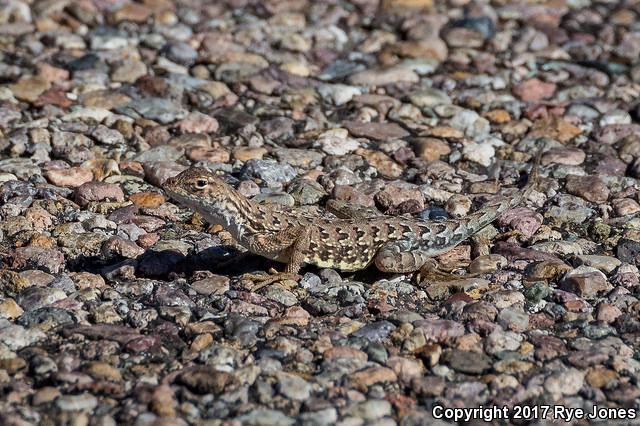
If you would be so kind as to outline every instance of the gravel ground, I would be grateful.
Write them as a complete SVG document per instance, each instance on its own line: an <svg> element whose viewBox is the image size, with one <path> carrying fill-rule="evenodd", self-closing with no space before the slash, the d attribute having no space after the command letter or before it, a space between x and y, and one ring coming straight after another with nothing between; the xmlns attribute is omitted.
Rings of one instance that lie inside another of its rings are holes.
<svg viewBox="0 0 640 426"><path fill-rule="evenodd" d="M19 425L429 425L443 422L435 408L507 407L511 422L541 424L567 418L565 409L604 409L603 424L636 424L640 402L640 285L637 266L640 259L640 2L631 0L470 1L400 0L183 0L0 0L0 424ZM543 149L541 184L525 206L511 210L479 235L437 259L441 267L453 274L447 281L424 270L419 276L392 276L369 270L350 275L307 267L300 282L280 282L261 288L240 275L280 266L244 253L225 232L165 198L161 182L194 164L216 170L245 195L261 202L322 208L329 199L430 220L462 217L494 198L511 194L524 182L536 150Z"/></svg>

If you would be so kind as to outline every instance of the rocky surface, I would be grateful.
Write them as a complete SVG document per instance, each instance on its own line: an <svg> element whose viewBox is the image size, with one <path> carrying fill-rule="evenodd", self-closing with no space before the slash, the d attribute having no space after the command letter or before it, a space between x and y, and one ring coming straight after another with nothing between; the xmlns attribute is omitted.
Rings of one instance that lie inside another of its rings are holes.
<svg viewBox="0 0 640 426"><path fill-rule="evenodd" d="M640 285L637 268L640 261L640 7L636 1L535 1L403 0L55 1L4 0L0 12L0 424L10 425L62 424L77 425L434 425L433 406L457 407L542 405L639 409ZM329 202L348 202L373 212L435 220L462 217L486 203L519 190L536 151L543 148L541 184L525 206L512 210L478 235L437 259L449 280L426 269L417 276L385 276L374 269L352 274L306 268L299 283L284 281L261 288L241 275L280 266L243 253L226 232L166 199L161 182L192 165L209 167L257 202L323 207Z"/></svg>

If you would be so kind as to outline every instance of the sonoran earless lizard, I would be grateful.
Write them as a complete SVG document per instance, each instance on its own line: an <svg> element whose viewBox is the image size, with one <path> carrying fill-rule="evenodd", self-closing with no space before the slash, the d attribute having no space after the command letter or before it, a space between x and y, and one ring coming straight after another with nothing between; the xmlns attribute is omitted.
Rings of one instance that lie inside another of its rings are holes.
<svg viewBox="0 0 640 426"><path fill-rule="evenodd" d="M357 271L367 267L373 263L380 271L394 273L409 273L417 271L434 256L450 250L488 225L504 212L518 205L529 196L538 180L539 154L526 186L514 196L486 206L462 218L439 221L433 221L381 215L364 218L325 218L307 214L301 215L297 209L280 206L258 204L246 198L219 177L204 168L190 168L164 182L164 188L171 198L198 213L211 224L219 224L229 232L238 243L254 254L286 264L285 274L296 275L304 264L308 264L323 268L333 268L343 271Z"/></svg>

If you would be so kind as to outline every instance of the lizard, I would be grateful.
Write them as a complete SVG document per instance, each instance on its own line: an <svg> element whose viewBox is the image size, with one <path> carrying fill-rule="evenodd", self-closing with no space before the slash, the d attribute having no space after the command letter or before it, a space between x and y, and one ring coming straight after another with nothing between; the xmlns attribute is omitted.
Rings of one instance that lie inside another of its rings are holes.
<svg viewBox="0 0 640 426"><path fill-rule="evenodd" d="M303 265L308 264L323 268L332 268L347 272L355 272L374 264L381 272L396 273L412 273L417 271L435 256L450 250L488 225L504 212L522 203L537 185L540 154L538 154L526 186L513 196L485 206L479 210L461 218L436 221L381 215L370 215L358 218L341 216L333 218L300 213L298 209L272 205L258 204L246 198L220 177L204 168L192 167L165 181L163 187L171 199L199 213L208 223L222 225L238 243L252 253L286 264L283 276L296 276Z"/></svg>

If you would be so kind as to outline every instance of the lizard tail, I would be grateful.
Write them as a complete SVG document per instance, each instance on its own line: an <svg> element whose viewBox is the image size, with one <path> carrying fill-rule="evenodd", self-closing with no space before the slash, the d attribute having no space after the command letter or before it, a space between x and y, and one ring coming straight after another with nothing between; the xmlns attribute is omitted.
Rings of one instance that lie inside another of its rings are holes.
<svg viewBox="0 0 640 426"><path fill-rule="evenodd" d="M539 172L542 154L543 154L543 149L539 149L535 157L528 179L527 183L523 189L520 197L517 196L511 199L509 208L512 208L518 205L527 199L535 188L538 186L540 178Z"/></svg>
<svg viewBox="0 0 640 426"><path fill-rule="evenodd" d="M486 206L479 210L467 216L465 219L467 227L466 232L467 235L472 235L488 225L501 215L506 211L519 205L529 197L532 192L537 186L539 182L539 174L540 162L542 154L542 148L537 153L525 187L514 196L497 204Z"/></svg>

